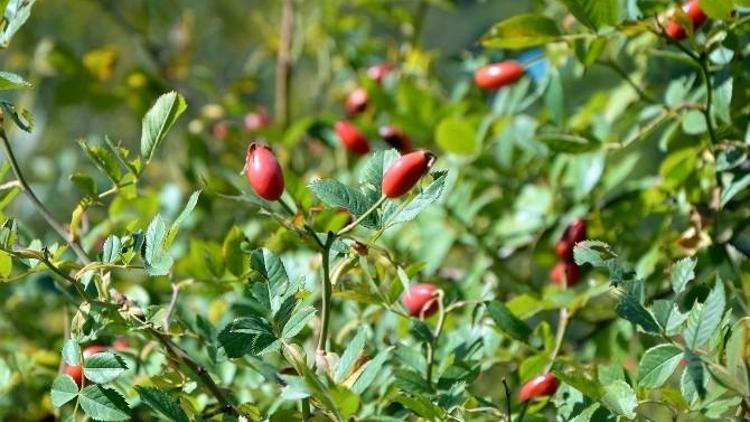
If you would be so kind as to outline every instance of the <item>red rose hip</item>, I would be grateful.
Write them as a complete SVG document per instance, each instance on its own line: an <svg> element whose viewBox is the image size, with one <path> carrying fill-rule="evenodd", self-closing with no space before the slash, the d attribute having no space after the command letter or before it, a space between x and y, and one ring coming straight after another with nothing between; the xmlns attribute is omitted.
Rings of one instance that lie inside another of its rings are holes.
<svg viewBox="0 0 750 422"><path fill-rule="evenodd" d="M345 103L345 110L348 115L352 116L361 113L365 111L369 103L369 94L365 89L361 88L356 88L348 94Z"/></svg>
<svg viewBox="0 0 750 422"><path fill-rule="evenodd" d="M682 9L692 22L694 31L698 29L707 21L707 16L701 8L698 0L691 0L683 5ZM687 31L676 19L672 18L668 22L666 30L666 35L671 39L677 41L684 40L687 36Z"/></svg>
<svg viewBox="0 0 750 422"><path fill-rule="evenodd" d="M340 121L335 124L334 129L341 142L346 149L358 155L364 155L370 152L370 146L368 141L366 138L356 126L347 121Z"/></svg>
<svg viewBox="0 0 750 422"><path fill-rule="evenodd" d="M243 119L243 123L246 130L251 131L257 131L265 128L269 126L271 122L270 117L268 113L265 108L260 108L255 112L251 112L245 115Z"/></svg>
<svg viewBox="0 0 750 422"><path fill-rule="evenodd" d="M519 400L522 402L541 397L551 396L555 393L559 385L557 378L551 373L544 374L534 377L523 385L519 393Z"/></svg>
<svg viewBox="0 0 750 422"><path fill-rule="evenodd" d="M439 306L437 297L438 293L437 289L434 285L427 283L420 283L410 287L401 300L411 316L426 318L434 314L438 310Z"/></svg>
<svg viewBox="0 0 750 422"><path fill-rule="evenodd" d="M426 174L434 162L436 156L429 151L419 150L404 155L393 164L386 172L383 177L382 184L382 191L385 196L389 198L397 198L405 194L413 188L418 182L422 176Z"/></svg>
<svg viewBox="0 0 750 422"><path fill-rule="evenodd" d="M567 286L574 286L579 280L580 275L579 268L575 263L561 261L554 266L550 272L549 277L551 282L555 284L562 285L565 280Z"/></svg>
<svg viewBox="0 0 750 422"><path fill-rule="evenodd" d="M245 166L244 171L249 183L258 196L270 201L278 200L281 196L284 190L284 180L283 173L278 161L270 148L264 145L252 142L247 151Z"/></svg>
<svg viewBox="0 0 750 422"><path fill-rule="evenodd" d="M392 125L387 125L379 128L378 133L381 139L397 150L401 153L404 154L412 152L412 142L409 136L396 126Z"/></svg>
<svg viewBox="0 0 750 422"><path fill-rule="evenodd" d="M517 82L524 74L524 69L521 64L515 61L510 60L501 62L489 64L478 69L474 76L475 83L479 88L488 90L500 88Z"/></svg>

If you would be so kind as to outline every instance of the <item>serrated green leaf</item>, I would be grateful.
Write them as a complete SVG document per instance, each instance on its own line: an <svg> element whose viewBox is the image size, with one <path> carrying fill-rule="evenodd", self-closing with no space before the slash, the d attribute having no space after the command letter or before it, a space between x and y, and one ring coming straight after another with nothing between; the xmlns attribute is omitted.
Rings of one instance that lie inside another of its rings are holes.
<svg viewBox="0 0 750 422"><path fill-rule="evenodd" d="M738 194L746 189L750 184L750 174L747 174L740 178L735 178L727 187L722 190L720 197L720 202L722 208L728 203Z"/></svg>
<svg viewBox="0 0 750 422"><path fill-rule="evenodd" d="M594 151L600 148L602 144L596 140L577 135L569 134L561 134L545 133L538 135L537 139L548 146L552 150L557 152L572 153L576 154L581 153Z"/></svg>
<svg viewBox="0 0 750 422"><path fill-rule="evenodd" d="M576 244L574 248L574 256L576 264L580 266L588 263L594 267L600 268L607 267L607 262L616 258L615 253L611 250L610 246L603 242L591 240L587 240Z"/></svg>
<svg viewBox="0 0 750 422"><path fill-rule="evenodd" d="M682 324L686 321L688 316L686 313L682 313L674 302L670 300L655 300L651 307L652 312L657 322L668 336L676 335L680 331Z"/></svg>
<svg viewBox="0 0 750 422"><path fill-rule="evenodd" d="M369 197L359 190L348 186L336 180L328 179L314 180L309 186L310 190L323 202L328 206L345 209L356 218L364 214L374 203ZM377 219L374 214L370 214L361 224L366 227L373 228L377 226Z"/></svg>
<svg viewBox="0 0 750 422"><path fill-rule="evenodd" d="M695 276L694 271L697 261L690 258L684 258L673 265L670 279L673 291L677 294L680 294L685 288L688 282L694 279Z"/></svg>
<svg viewBox="0 0 750 422"><path fill-rule="evenodd" d="M145 404L163 415L172 421L182 422L186 422L189 420L186 414L180 405L178 400L166 391L162 389L153 387L135 386L136 390Z"/></svg>
<svg viewBox="0 0 750 422"><path fill-rule="evenodd" d="M146 270L150 276L160 276L169 274L174 261L165 248L165 241L167 234L167 229L166 224L160 215L157 215L149 225L146 234L145 243L144 259L146 266Z"/></svg>
<svg viewBox="0 0 750 422"><path fill-rule="evenodd" d="M141 147L141 155L145 160L146 163L150 162L159 146L165 138L168 132L174 124L179 116L186 110L187 105L183 97L175 92L170 92L160 96L151 108L145 115L142 122L142 130L140 143Z"/></svg>
<svg viewBox="0 0 750 422"><path fill-rule="evenodd" d="M188 200L186 205L182 211L173 223L169 231L169 233L164 242L164 248L167 249L171 246L179 231L179 230L185 219L187 219L193 211L198 201L201 191L199 190L192 193Z"/></svg>
<svg viewBox="0 0 750 422"><path fill-rule="evenodd" d="M706 395L706 388L705 383L706 379L705 375L705 371L701 357L689 351L685 351L684 358L687 360L687 364L684 376L686 381L689 383L700 398L704 398ZM685 396L688 401L691 401L689 397Z"/></svg>
<svg viewBox="0 0 750 422"><path fill-rule="evenodd" d="M646 351L641 359L639 367L639 386L644 387L656 388L660 387L669 379L676 369L682 357L682 351L674 345L668 344L663 344L654 347Z"/></svg>
<svg viewBox="0 0 750 422"><path fill-rule="evenodd" d="M382 367L389 357L391 349L390 348L380 352L371 360L366 363L364 369L356 380L352 385L351 390L358 394L362 394L372 383L380 372Z"/></svg>
<svg viewBox="0 0 750 422"><path fill-rule="evenodd" d="M719 326L724 312L726 302L723 282L717 278L716 285L709 294L704 303L694 305L689 314L686 328L684 334L686 346L692 350L696 350L706 344Z"/></svg>
<svg viewBox="0 0 750 422"><path fill-rule="evenodd" d="M633 419L636 415L635 410L638 405L638 401L634 391L625 381L619 380L604 387L605 395L601 398L601 402L611 411L617 415L623 416L629 419Z"/></svg>
<svg viewBox="0 0 750 422"><path fill-rule="evenodd" d="M62 352L63 361L67 364L73 366L80 365L82 359L81 356L82 356L81 349L78 343L70 338L65 341Z"/></svg>
<svg viewBox="0 0 750 422"><path fill-rule="evenodd" d="M277 339L270 324L266 321L256 316L251 316L237 319L228 324L218 335L218 342L225 351L228 357L233 358L238 358L248 354L256 356L261 354L267 351L277 343Z"/></svg>
<svg viewBox="0 0 750 422"><path fill-rule="evenodd" d="M282 334L282 338L286 339L290 339L295 336L305 328L310 319L314 316L316 312L315 308L309 306L305 306L295 312L283 327Z"/></svg>
<svg viewBox="0 0 750 422"><path fill-rule="evenodd" d="M103 247L102 258L102 262L107 263L114 263L120 256L122 248L121 240L118 236L110 235L105 241Z"/></svg>
<svg viewBox="0 0 750 422"><path fill-rule="evenodd" d="M110 382L118 378L124 372L128 369L127 365L121 357L111 352L102 352L89 356L84 362L83 375L88 379L98 384L102 384Z"/></svg>
<svg viewBox="0 0 750 422"><path fill-rule="evenodd" d="M623 291L619 291L620 299L616 307L616 313L621 317L633 323L641 326L645 331L653 333L659 333L659 326L656 322L652 314L639 302L637 298L628 293Z"/></svg>
<svg viewBox="0 0 750 422"><path fill-rule="evenodd" d="M408 222L415 218L426 208L437 200L442 194L445 184L447 173L440 173L431 184L416 196L405 206L387 220L384 226L389 227Z"/></svg>
<svg viewBox="0 0 750 422"><path fill-rule="evenodd" d="M334 379L337 382L341 382L349 372L364 348L366 337L366 332L364 329L360 329L355 336L347 346L339 361L336 371Z"/></svg>
<svg viewBox="0 0 750 422"><path fill-rule="evenodd" d="M94 419L101 421L118 421L130 419L130 409L124 398L117 391L98 385L94 385L86 387L82 390L79 396L79 402L81 407L87 415Z"/></svg>
<svg viewBox="0 0 750 422"><path fill-rule="evenodd" d="M529 344L530 340L531 340L532 330L525 322L514 315L505 304L496 300L489 303L487 310L495 322L497 328L515 339L524 343Z"/></svg>
<svg viewBox="0 0 750 422"><path fill-rule="evenodd" d="M431 402L426 396L401 394L394 399L418 415L426 418L429 420L437 420L442 416L443 412L441 408Z"/></svg>
<svg viewBox="0 0 750 422"><path fill-rule="evenodd" d="M52 403L55 407L60 407L66 403L76 398L78 394L78 388L74 380L68 375L64 374L57 377L53 383L51 388L50 395Z"/></svg>
<svg viewBox="0 0 750 422"><path fill-rule="evenodd" d="M482 38L482 45L490 48L513 49L521 49L545 44L559 40L562 34L556 21L543 15L529 14L525 14L512 17L498 23Z"/></svg>
<svg viewBox="0 0 750 422"><path fill-rule="evenodd" d="M394 149L390 149L383 151L376 151L366 161L361 170L359 179L361 184L376 192L376 196L380 198L382 186L382 180L384 173L399 157L399 153Z"/></svg>

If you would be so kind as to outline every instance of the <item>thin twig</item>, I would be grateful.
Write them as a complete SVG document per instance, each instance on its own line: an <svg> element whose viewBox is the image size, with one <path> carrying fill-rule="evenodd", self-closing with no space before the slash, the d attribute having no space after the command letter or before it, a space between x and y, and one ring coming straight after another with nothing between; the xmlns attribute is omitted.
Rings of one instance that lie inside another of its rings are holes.
<svg viewBox="0 0 750 422"><path fill-rule="evenodd" d="M46 221L60 237L62 237L78 257L84 264L88 264L92 261L84 250L66 231L49 210L36 195L31 188L25 178L20 168L20 166L13 152L5 130L0 129L0 138L2 138L3 146L8 160L15 176L26 195Z"/></svg>
<svg viewBox="0 0 750 422"><path fill-rule="evenodd" d="M172 292L171 299L166 312L164 319L164 330L168 331L170 326L173 315L175 310L180 289L180 283L172 283L171 288L172 286Z"/></svg>
<svg viewBox="0 0 750 422"><path fill-rule="evenodd" d="M350 232L375 211L378 207L384 203L387 198L385 195L382 195L376 203L374 204L354 221L337 232L336 236L342 236Z"/></svg>
<svg viewBox="0 0 750 422"><path fill-rule="evenodd" d="M321 251L323 276L322 285L321 325L317 348L317 351L325 353L327 349L327 344L331 305L332 287L330 275L330 249L336 237L335 233L329 232L327 239L322 252Z"/></svg>
<svg viewBox="0 0 750 422"><path fill-rule="evenodd" d="M286 127L289 121L289 101L291 74L292 70L291 61L291 46L294 24L294 7L293 0L282 0L282 11L279 48L277 54L275 96L275 117L278 124L283 127Z"/></svg>
<svg viewBox="0 0 750 422"><path fill-rule="evenodd" d="M504 387L505 391L506 403L507 408L506 409L508 422L512 422L512 416L511 393L505 377L502 378L502 383Z"/></svg>

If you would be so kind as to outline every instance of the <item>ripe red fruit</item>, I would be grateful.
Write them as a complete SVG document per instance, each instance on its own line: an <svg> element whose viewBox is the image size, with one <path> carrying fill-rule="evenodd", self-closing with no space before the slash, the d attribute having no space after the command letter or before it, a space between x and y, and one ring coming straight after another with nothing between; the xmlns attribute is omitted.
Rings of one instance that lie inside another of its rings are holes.
<svg viewBox="0 0 750 422"><path fill-rule="evenodd" d="M364 155L370 152L370 146L368 141L366 138L355 125L347 121L340 121L335 124L334 129L341 142L345 147L348 150L358 155Z"/></svg>
<svg viewBox="0 0 750 422"><path fill-rule="evenodd" d="M83 367L80 365L70 365L64 364L63 372L71 377L76 383L80 387L83 381ZM90 345L83 350L82 354L84 359L85 359L95 354L105 351L106 347L99 345Z"/></svg>
<svg viewBox="0 0 750 422"><path fill-rule="evenodd" d="M474 76L475 84L482 89L497 89L515 83L523 76L525 71L521 64L515 61L510 60L486 65L477 70Z"/></svg>
<svg viewBox="0 0 750 422"><path fill-rule="evenodd" d="M392 147L396 149L401 153L404 154L412 152L412 142L409 136L399 128L393 125L386 125L379 128L378 133L381 138Z"/></svg>
<svg viewBox="0 0 750 422"><path fill-rule="evenodd" d="M367 107L369 103L369 94L365 89L361 88L356 88L348 94L345 103L345 110L348 115L352 116L360 113L364 111Z"/></svg>
<svg viewBox="0 0 750 422"><path fill-rule="evenodd" d="M707 21L707 16L704 11L700 7L699 0L691 0L683 5L682 9L688 16L692 22L694 31L698 29ZM676 19L672 18L668 22L666 30L666 35L670 38L676 41L682 40L687 37L687 31Z"/></svg>
<svg viewBox="0 0 750 422"><path fill-rule="evenodd" d="M248 113L244 116L243 122L246 130L251 131L257 131L264 128L268 127L271 123L269 115L265 108L259 108L256 112L252 112Z"/></svg>
<svg viewBox="0 0 750 422"><path fill-rule="evenodd" d="M385 196L389 198L397 198L405 194L414 187L422 176L427 173L437 157L432 153L424 150L419 150L404 155L398 160L385 172L382 182L382 191Z"/></svg>
<svg viewBox="0 0 750 422"><path fill-rule="evenodd" d="M557 378L552 373L548 373L534 377L523 385L519 393L519 400L523 402L540 397L550 396L555 393L559 385Z"/></svg>
<svg viewBox="0 0 750 422"><path fill-rule="evenodd" d="M411 286L401 300L411 316L416 317L421 317L426 318L432 315L437 311L439 307L437 299L437 289L434 285L427 283L422 283Z"/></svg>
<svg viewBox="0 0 750 422"><path fill-rule="evenodd" d="M551 282L555 284L562 285L565 276L566 278L566 286L574 286L579 280L580 275L579 268L575 263L561 261L554 266L550 272L549 277Z"/></svg>
<svg viewBox="0 0 750 422"><path fill-rule="evenodd" d="M562 259L569 262L573 260L573 249L574 245L570 242L564 239L560 239L555 246L555 251L558 256Z"/></svg>
<svg viewBox="0 0 750 422"><path fill-rule="evenodd" d="M394 70L391 64L383 62L376 65L371 66L367 71L367 76L378 84L381 84L384 79Z"/></svg>
<svg viewBox="0 0 750 422"><path fill-rule="evenodd" d="M567 228L564 235L565 239L574 244L582 241L586 239L587 231L587 224L585 220L580 218L573 221Z"/></svg>
<svg viewBox="0 0 750 422"><path fill-rule="evenodd" d="M247 151L244 171L249 182L256 194L265 199L271 201L278 200L281 196L284 190L284 180L283 173L278 161L270 148L264 145L256 143L251 143Z"/></svg>

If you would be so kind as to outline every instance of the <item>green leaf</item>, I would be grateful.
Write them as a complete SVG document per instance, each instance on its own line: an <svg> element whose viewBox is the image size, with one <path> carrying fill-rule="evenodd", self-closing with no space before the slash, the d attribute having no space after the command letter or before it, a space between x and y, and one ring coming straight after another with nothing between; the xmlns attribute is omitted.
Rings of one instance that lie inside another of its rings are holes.
<svg viewBox="0 0 750 422"><path fill-rule="evenodd" d="M310 190L323 202L328 206L345 208L349 213L358 218L366 212L374 203L369 197L359 190L348 186L336 180L328 179L323 180L315 180L309 186ZM375 214L370 214L361 224L366 227L373 228L377 226L377 220Z"/></svg>
<svg viewBox="0 0 750 422"><path fill-rule="evenodd" d="M726 365L729 373L737 379L743 391L747 393L750 389L750 382L748 379L748 367L745 360L746 352L746 339L748 335L750 320L747 316L743 318L733 325L733 327L725 348L726 352Z"/></svg>
<svg viewBox="0 0 750 422"><path fill-rule="evenodd" d="M248 267L247 262L246 255L241 249L241 244L245 239L245 235L239 227L233 226L226 235L222 248L222 254L226 268L235 276L239 276L244 275Z"/></svg>
<svg viewBox="0 0 750 422"><path fill-rule="evenodd" d="M316 314L316 309L310 306L305 306L295 312L283 327L282 334L282 338L286 339L290 339L298 334L306 326L310 319Z"/></svg>
<svg viewBox="0 0 750 422"><path fill-rule="evenodd" d="M62 352L63 361L67 364L73 366L80 365L82 358L81 349L78 343L70 338L65 341Z"/></svg>
<svg viewBox="0 0 750 422"><path fill-rule="evenodd" d="M348 389L344 386L336 385L331 388L330 396L336 408L341 416L342 420L351 420L353 415L359 410L360 404L360 400L359 396Z"/></svg>
<svg viewBox="0 0 750 422"><path fill-rule="evenodd" d="M613 260L616 256L609 246L606 243L598 241L588 240L576 244L574 248L574 256L576 264L580 266L585 264L589 264L597 268L607 267L607 262Z"/></svg>
<svg viewBox="0 0 750 422"><path fill-rule="evenodd" d="M84 140L80 139L78 142L80 146L99 170L107 176L113 184L118 185L122 177L122 172L119 166L117 159L110 150L98 145L91 145Z"/></svg>
<svg viewBox="0 0 750 422"><path fill-rule="evenodd" d="M405 206L389 218L385 225L387 227L391 227L398 224L409 222L418 216L421 212L438 199L442 194L446 181L447 173L443 172L438 174L433 182L416 196Z"/></svg>
<svg viewBox="0 0 750 422"><path fill-rule="evenodd" d="M638 385L642 387L658 388L664 384L674 372L682 359L682 351L674 345L668 344L663 344L654 347L646 351L641 359L639 368L639 380Z"/></svg>
<svg viewBox="0 0 750 422"><path fill-rule="evenodd" d="M199 190L192 193L185 207L173 223L171 227L164 243L164 248L167 249L171 246L178 233L181 226L184 220L188 218L194 209L196 205L200 195L201 191Z"/></svg>
<svg viewBox="0 0 750 422"><path fill-rule="evenodd" d="M686 346L691 350L695 350L705 345L718 328L724 312L726 302L724 289L722 280L718 278L715 285L703 304L696 304L691 310L688 317L687 326L684 335Z"/></svg>
<svg viewBox="0 0 750 422"><path fill-rule="evenodd" d="M543 15L531 14L525 14L512 17L498 23L483 37L481 41L483 46L491 48L512 49L521 49L546 44L558 40L562 34L556 21Z"/></svg>
<svg viewBox="0 0 750 422"><path fill-rule="evenodd" d="M167 228L165 223L161 216L157 215L152 221L147 229L145 242L144 261L146 265L146 270L149 275L154 276L160 276L168 274L174 262L173 259L165 248L165 241L167 234Z"/></svg>
<svg viewBox="0 0 750 422"><path fill-rule="evenodd" d="M638 405L638 401L634 391L625 381L619 380L604 387L605 395L601 398L601 402L610 410L617 415L625 417L629 419L634 419L636 415L635 410Z"/></svg>
<svg viewBox="0 0 750 422"><path fill-rule="evenodd" d="M687 365L684 376L686 381L689 383L700 398L704 398L706 396L705 377L705 371L701 357L689 351L685 351L684 356L687 361ZM689 400L689 397L684 397Z"/></svg>
<svg viewBox="0 0 750 422"><path fill-rule="evenodd" d="M700 7L711 19L723 20L727 21L732 19L732 15L734 8L733 0L699 0Z"/></svg>
<svg viewBox="0 0 750 422"><path fill-rule="evenodd" d="M103 247L102 258L102 262L107 263L112 263L116 261L120 256L122 249L122 245L121 240L118 236L114 235L109 235L105 241Z"/></svg>
<svg viewBox="0 0 750 422"><path fill-rule="evenodd" d="M166 391L162 389L153 387L135 386L135 388L144 403L150 407L163 415L172 421L182 422L186 422L189 420L183 409L180 405L178 400L173 397Z"/></svg>
<svg viewBox="0 0 750 422"><path fill-rule="evenodd" d="M617 25L620 21L620 4L619 0L561 0L568 8L573 15L584 25L594 30L597 30L605 26L612 26Z"/></svg>
<svg viewBox="0 0 750 422"><path fill-rule="evenodd" d="M12 256L6 252L0 251L0 279L8 278L11 274L13 265Z"/></svg>
<svg viewBox="0 0 750 422"><path fill-rule="evenodd" d="M0 91L9 90L13 90L23 88L31 87L33 85L28 82L18 75L13 73L4 71L0 71Z"/></svg>
<svg viewBox="0 0 750 422"><path fill-rule="evenodd" d="M653 333L659 333L659 326L656 322L652 314L639 302L637 298L628 293L621 290L618 290L620 298L615 310L619 316L633 323L641 326L645 331Z"/></svg>
<svg viewBox="0 0 750 422"><path fill-rule="evenodd" d="M79 402L81 407L87 415L94 419L101 421L118 421L130 419L130 409L124 398L117 391L98 385L91 385L82 390L79 397Z"/></svg>
<svg viewBox="0 0 750 422"><path fill-rule="evenodd" d="M2 31L0 34L0 46L7 47L11 39L14 35L28 19L30 17L31 9L36 0L9 0L4 12L4 21L2 27Z"/></svg>
<svg viewBox="0 0 750 422"><path fill-rule="evenodd" d="M145 160L146 163L150 162L159 146L177 119L187 109L187 104L182 96L174 92L170 92L160 96L149 111L145 115L142 122L141 145L141 155Z"/></svg>
<svg viewBox="0 0 750 422"><path fill-rule="evenodd" d="M695 276L694 271L697 261L690 258L685 258L675 263L673 267L672 267L670 280L672 285L672 289L676 294L680 294L685 288L688 282L694 279Z"/></svg>
<svg viewBox="0 0 750 422"><path fill-rule="evenodd" d="M442 416L443 412L441 408L430 401L426 396L416 395L399 394L395 399L395 401L400 403L415 413L430 420L437 420Z"/></svg>
<svg viewBox="0 0 750 422"><path fill-rule="evenodd" d="M219 343L226 353L229 358L238 358L248 354L256 356L261 354L267 351L276 344L277 340L272 327L267 321L255 316L251 316L234 320L225 327L218 336Z"/></svg>
<svg viewBox="0 0 750 422"><path fill-rule="evenodd" d="M512 313L504 303L496 300L490 302L487 309L499 329L513 338L524 343L529 344L531 338L532 330L527 324Z"/></svg>
<svg viewBox="0 0 750 422"><path fill-rule="evenodd" d="M438 145L446 152L461 155L468 155L476 153L479 147L476 138L475 129L464 119L449 117L441 121L436 128L435 138Z"/></svg>
<svg viewBox="0 0 750 422"><path fill-rule="evenodd" d="M601 145L601 143L595 140L586 138L578 135L566 134L543 133L538 135L538 140L544 143L552 150L557 152L572 153L581 153L593 151L599 149Z"/></svg>
<svg viewBox="0 0 750 422"><path fill-rule="evenodd" d="M723 189L721 193L720 200L721 207L724 207L730 201L738 194L746 189L750 184L750 174L746 174L746 175L738 179L734 179L729 185L729 186Z"/></svg>
<svg viewBox="0 0 750 422"><path fill-rule="evenodd" d="M355 336L347 346L339 361L336 371L334 379L337 382L341 382L351 369L362 351L366 340L366 329L360 329Z"/></svg>
<svg viewBox="0 0 750 422"><path fill-rule="evenodd" d="M567 370L563 370L563 366L559 363L555 363L552 368L552 371L560 381L574 388L579 391L584 395L594 400L599 400L604 396L605 391L602 385L595 379L590 378L590 373L582 368L576 367L570 368L566 368Z"/></svg>
<svg viewBox="0 0 750 422"><path fill-rule="evenodd" d="M127 365L121 357L111 352L103 352L92 355L85 359L83 373L86 378L98 384L102 384L110 382L117 378L128 369Z"/></svg>
<svg viewBox="0 0 750 422"><path fill-rule="evenodd" d="M275 314L280 308L289 288L289 279L285 268L280 258L267 249L264 248L253 250L250 258L251 266L255 277L260 276L260 280L255 280L264 283L261 287L264 287L263 298L267 303L270 312Z"/></svg>
<svg viewBox="0 0 750 422"><path fill-rule="evenodd" d="M670 300L657 300L652 303L651 310L656 320L668 336L676 335L679 332L682 325L687 319L688 315L679 311L679 307Z"/></svg>
<svg viewBox="0 0 750 422"><path fill-rule="evenodd" d="M394 149L391 149L383 151L376 151L367 160L361 170L359 179L361 184L366 186L376 192L376 196L380 198L382 186L382 180L384 173L399 157L399 153Z"/></svg>
<svg viewBox="0 0 750 422"><path fill-rule="evenodd" d="M358 394L362 394L372 383L380 373L382 367L389 357L390 355L391 347L380 352L371 360L366 363L360 375L353 384L351 388L352 391Z"/></svg>
<svg viewBox="0 0 750 422"><path fill-rule="evenodd" d="M76 398L78 394L78 387L73 379L69 375L63 374L56 378L52 385L50 395L52 403L55 407L60 407L66 403Z"/></svg>

